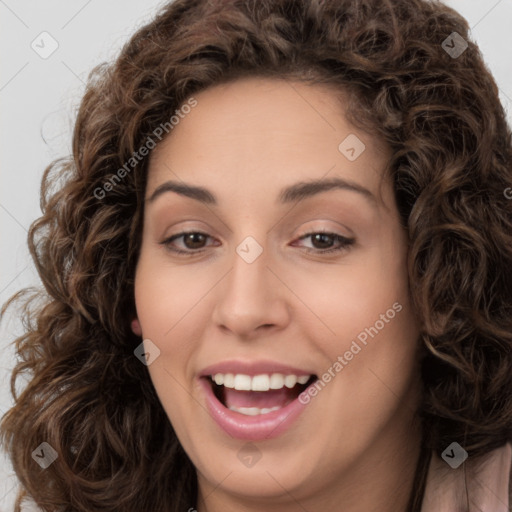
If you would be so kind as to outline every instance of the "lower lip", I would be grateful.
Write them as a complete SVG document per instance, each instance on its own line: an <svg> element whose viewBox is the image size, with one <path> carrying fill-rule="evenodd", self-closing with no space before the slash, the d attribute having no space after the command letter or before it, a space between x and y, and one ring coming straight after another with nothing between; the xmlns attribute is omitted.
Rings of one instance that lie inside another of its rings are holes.
<svg viewBox="0 0 512 512"><path fill-rule="evenodd" d="M217 399L213 392L212 386L206 378L198 378L205 393L206 399L206 404L211 416L220 427L229 435L235 438L247 440L261 440L272 439L278 437L290 428L294 422L304 410L306 406L300 402L297 398L281 409L265 414L254 416L243 415L227 408Z"/></svg>

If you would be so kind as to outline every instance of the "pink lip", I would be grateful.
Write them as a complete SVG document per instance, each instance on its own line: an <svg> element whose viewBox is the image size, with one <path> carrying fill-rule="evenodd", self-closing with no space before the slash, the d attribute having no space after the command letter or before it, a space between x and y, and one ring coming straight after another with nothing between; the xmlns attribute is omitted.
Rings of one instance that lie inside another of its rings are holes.
<svg viewBox="0 0 512 512"><path fill-rule="evenodd" d="M217 373L224 373L243 374L251 376L262 374L280 373L286 375L292 374L299 376L316 374L314 371L297 368L271 361L255 361L233 360L228 360L206 367L198 374L202 377L213 375Z"/></svg>
<svg viewBox="0 0 512 512"><path fill-rule="evenodd" d="M205 395L206 406L213 420L230 436L238 439L258 441L276 438L288 430L295 421L304 410L307 404L302 404L297 398L283 408L269 413L256 416L249 416L238 413L227 408L220 402L214 394L208 377L203 377L198 379Z"/></svg>

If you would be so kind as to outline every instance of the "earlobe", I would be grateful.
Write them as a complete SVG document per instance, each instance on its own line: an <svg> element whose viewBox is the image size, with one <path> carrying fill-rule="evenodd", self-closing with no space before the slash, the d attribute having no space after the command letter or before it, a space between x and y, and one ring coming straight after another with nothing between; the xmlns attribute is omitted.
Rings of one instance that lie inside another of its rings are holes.
<svg viewBox="0 0 512 512"><path fill-rule="evenodd" d="M131 322L131 328L135 335L142 336L142 330L139 322L137 318L134 318Z"/></svg>

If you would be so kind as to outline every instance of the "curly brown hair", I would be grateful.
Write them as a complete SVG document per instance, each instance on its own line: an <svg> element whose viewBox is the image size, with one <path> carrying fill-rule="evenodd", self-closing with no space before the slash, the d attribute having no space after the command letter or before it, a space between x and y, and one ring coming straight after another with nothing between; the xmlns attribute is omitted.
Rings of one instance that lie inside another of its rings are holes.
<svg viewBox="0 0 512 512"><path fill-rule="evenodd" d="M104 194L105 184L191 95L210 86L250 75L333 85L350 96L347 117L355 126L384 139L393 151L389 166L401 219L409 234L409 277L413 302L421 322L423 398L418 410L425 434L408 510L420 510L430 453L440 453L455 440L475 459L512 440L512 203L502 192L512 183L512 138L494 80L469 34L468 23L457 12L438 2L423 0L177 0L162 7L154 19L133 35L114 62L100 64L91 72L74 127L72 157L53 161L45 170L41 188L42 216L32 223L28 237L30 251L45 290L25 289L12 296L2 308L2 316L10 305L23 299L24 334L14 341L19 360L11 376L11 390L16 403L3 417L0 434L23 488L17 496L16 512L26 497L32 497L44 511L184 511L196 502L197 485L194 467L181 446L158 399L147 370L133 354L141 340L129 328L134 313L134 274L140 246L148 158L143 159ZM31 452L45 440L58 452L58 459L44 471L31 459ZM441 43L455 31L469 44L457 58L446 52ZM22 392L16 392L17 377L29 376Z"/></svg>

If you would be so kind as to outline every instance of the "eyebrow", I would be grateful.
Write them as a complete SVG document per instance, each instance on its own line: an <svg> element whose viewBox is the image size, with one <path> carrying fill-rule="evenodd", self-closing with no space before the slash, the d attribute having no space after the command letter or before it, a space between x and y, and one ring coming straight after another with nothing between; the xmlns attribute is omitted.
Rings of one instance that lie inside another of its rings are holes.
<svg viewBox="0 0 512 512"><path fill-rule="evenodd" d="M363 196L376 206L377 203L375 197L368 189L350 180L339 178L331 178L329 179L321 179L305 182L299 182L281 190L278 197L278 201L283 204L302 200L311 197L320 193L336 189L341 189L355 192ZM205 204L214 205L218 205L218 201L215 195L207 189L202 187L175 181L167 181L157 187L148 199L148 203L153 203L158 197L167 192L171 191L183 196L193 199Z"/></svg>

